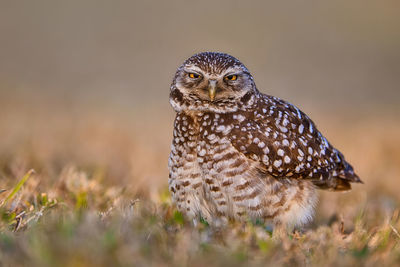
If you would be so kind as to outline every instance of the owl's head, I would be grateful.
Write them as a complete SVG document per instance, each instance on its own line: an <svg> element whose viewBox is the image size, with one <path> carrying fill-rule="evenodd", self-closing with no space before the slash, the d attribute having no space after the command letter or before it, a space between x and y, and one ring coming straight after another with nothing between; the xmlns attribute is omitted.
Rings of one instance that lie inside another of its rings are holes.
<svg viewBox="0 0 400 267"><path fill-rule="evenodd" d="M225 53L209 52L203 52L192 56L183 63L177 70L171 86L170 103L177 112L186 111L211 111L221 113L232 112L254 100L254 96L257 91L254 83L253 78L245 66L237 59Z"/></svg>

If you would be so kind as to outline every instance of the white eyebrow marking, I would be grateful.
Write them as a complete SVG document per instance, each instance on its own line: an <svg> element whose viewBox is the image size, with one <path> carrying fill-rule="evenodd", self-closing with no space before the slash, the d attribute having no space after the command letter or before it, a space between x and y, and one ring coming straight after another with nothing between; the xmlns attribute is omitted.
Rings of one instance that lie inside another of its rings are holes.
<svg viewBox="0 0 400 267"><path fill-rule="evenodd" d="M198 67L194 65L187 65L189 66L185 66L184 71L188 72L192 71L196 72L203 73L203 70Z"/></svg>
<svg viewBox="0 0 400 267"><path fill-rule="evenodd" d="M228 74L237 74L242 72L242 69L239 67L229 67L229 68L222 72L221 75L222 76L226 76Z"/></svg>

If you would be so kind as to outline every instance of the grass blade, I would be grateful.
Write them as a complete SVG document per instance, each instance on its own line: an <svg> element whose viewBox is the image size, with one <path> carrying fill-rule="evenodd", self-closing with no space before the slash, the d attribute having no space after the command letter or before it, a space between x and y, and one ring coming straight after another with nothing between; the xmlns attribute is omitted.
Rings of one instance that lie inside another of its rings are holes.
<svg viewBox="0 0 400 267"><path fill-rule="evenodd" d="M8 202L10 200L14 197L17 192L21 189L24 184L35 171L32 169L30 170L29 170L17 184L13 189L12 191L6 198L0 206L5 206Z"/></svg>

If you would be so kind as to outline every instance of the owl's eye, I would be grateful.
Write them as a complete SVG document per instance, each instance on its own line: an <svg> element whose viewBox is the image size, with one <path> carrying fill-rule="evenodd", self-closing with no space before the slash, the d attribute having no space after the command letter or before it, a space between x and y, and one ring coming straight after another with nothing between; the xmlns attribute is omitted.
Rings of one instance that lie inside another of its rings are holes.
<svg viewBox="0 0 400 267"><path fill-rule="evenodd" d="M201 77L200 74L194 73L188 73L188 76L192 79L197 79Z"/></svg>
<svg viewBox="0 0 400 267"><path fill-rule="evenodd" d="M233 75L229 75L225 76L225 79L230 81L234 81L237 80L237 75L231 74Z"/></svg>

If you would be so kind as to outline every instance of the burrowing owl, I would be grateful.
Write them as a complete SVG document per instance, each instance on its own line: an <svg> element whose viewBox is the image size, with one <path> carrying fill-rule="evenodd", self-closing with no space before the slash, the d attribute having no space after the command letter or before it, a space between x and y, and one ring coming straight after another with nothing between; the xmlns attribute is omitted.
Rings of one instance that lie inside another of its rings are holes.
<svg viewBox="0 0 400 267"><path fill-rule="evenodd" d="M170 94L170 103L177 113L174 125L172 149L169 159L169 188L179 211L195 221L201 218L214 225L221 225L229 219L240 220L261 220L267 223L290 227L299 226L309 221L312 217L317 197L315 189L319 188L340 191L351 189L350 182L362 182L340 152L332 146L318 130L312 120L295 106L279 98L263 94L259 92L249 71L241 62L228 54L212 52L206 52L194 55L185 61L178 69L172 82Z"/></svg>

